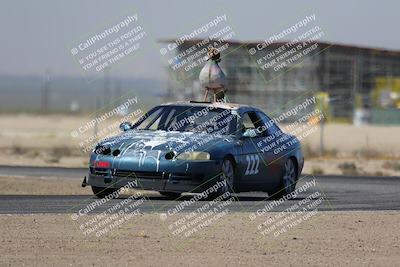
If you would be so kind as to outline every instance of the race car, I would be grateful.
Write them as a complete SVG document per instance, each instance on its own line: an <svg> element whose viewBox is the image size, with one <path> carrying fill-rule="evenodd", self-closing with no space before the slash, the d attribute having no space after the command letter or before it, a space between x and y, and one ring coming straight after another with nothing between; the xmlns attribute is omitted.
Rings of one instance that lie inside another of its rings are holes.
<svg viewBox="0 0 400 267"><path fill-rule="evenodd" d="M84 177L83 186L90 185L95 195L101 199L127 185L144 190L155 190L168 197L177 198L184 192L200 193L218 183L217 196L226 192L235 193L249 191L260 191L267 192L271 198L278 198L293 191L304 164L304 159L299 140L294 136L283 133L276 123L258 108L241 104L200 102L189 101L164 104L154 107L134 123L125 122L120 125L122 133L99 142L91 153L88 177Z"/></svg>

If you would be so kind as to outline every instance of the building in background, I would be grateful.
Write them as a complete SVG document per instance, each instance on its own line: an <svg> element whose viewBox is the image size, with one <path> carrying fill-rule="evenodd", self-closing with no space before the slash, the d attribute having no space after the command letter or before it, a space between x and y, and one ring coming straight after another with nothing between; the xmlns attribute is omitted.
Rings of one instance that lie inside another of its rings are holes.
<svg viewBox="0 0 400 267"><path fill-rule="evenodd" d="M257 60L262 57L270 57L272 52L289 43L273 43L252 56L249 51L256 49L260 42L244 42L230 41L219 43L223 48L221 65L228 78L228 101L250 104L258 106L274 116L286 111L294 105L297 99L303 99L309 96L324 94L329 100L329 120L334 121L380 123L395 123L400 124L400 51L393 51L382 49L353 46L320 42L316 42L312 51L305 53L301 50L302 56L287 66L274 67L266 67L267 60L263 62L264 66L259 64ZM166 57L169 78L167 100L186 99L200 100L203 93L198 81L198 76L203 64L192 64L195 53L200 51L203 40L194 40L179 42L179 46L174 45L179 41L171 39L161 41L162 46L177 48L172 50L173 54ZM179 64L186 61L188 64Z"/></svg>

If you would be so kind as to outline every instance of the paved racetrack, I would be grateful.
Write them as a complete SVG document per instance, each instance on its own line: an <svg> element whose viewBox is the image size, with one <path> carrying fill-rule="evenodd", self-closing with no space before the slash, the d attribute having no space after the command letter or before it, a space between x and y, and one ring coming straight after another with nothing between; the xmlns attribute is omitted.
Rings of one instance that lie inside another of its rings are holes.
<svg viewBox="0 0 400 267"><path fill-rule="evenodd" d="M358 211L391 210L400 210L400 177L373 177L351 176L317 176L303 175L300 179L297 188L316 178L316 186L309 189L305 192L299 193L296 199L286 201L272 211L280 211L286 209L302 199L306 198L315 192L319 192L323 199L322 203L318 206L318 210L335 211L354 210ZM39 213L75 213L97 199L89 195L19 195L0 195L0 213L20 214ZM87 170L82 168L60 168L38 167L22 167L0 166L0 176L58 177L68 179L75 179L79 185ZM253 212L273 202L266 199L267 194L254 192L256 193L242 193L235 195L235 200L229 207L230 212ZM192 196L188 195L182 197L178 200L170 200L151 190L145 197L145 201L140 207L141 212L165 212L185 200L189 200ZM95 209L94 212L101 212L117 204L122 198L111 200ZM192 211L204 205L208 201L198 201L188 206L184 211Z"/></svg>

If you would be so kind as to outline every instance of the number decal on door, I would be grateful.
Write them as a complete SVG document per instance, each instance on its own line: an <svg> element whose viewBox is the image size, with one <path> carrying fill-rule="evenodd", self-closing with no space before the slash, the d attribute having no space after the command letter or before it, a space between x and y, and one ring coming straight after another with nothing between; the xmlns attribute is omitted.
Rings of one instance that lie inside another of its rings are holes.
<svg viewBox="0 0 400 267"><path fill-rule="evenodd" d="M245 173L245 175L254 175L259 173L259 156L257 155L246 155L247 167Z"/></svg>

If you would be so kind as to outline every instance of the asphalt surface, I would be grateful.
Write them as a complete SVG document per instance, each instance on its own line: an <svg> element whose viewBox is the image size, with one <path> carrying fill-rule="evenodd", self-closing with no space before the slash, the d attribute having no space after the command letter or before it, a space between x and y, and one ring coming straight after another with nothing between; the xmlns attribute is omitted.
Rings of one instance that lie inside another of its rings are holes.
<svg viewBox="0 0 400 267"><path fill-rule="evenodd" d="M310 185L315 178L315 186L311 186L297 195L295 199L290 199L272 208L269 206L278 203L267 199L267 194L255 192L235 194L232 202L225 202L230 212L255 212L265 208L271 211L280 211L290 208L303 201L302 208L307 204L316 204L316 208L320 211L345 211L350 210L355 211L400 210L400 177L372 177L350 176L319 176L303 175L300 179L296 189L303 188L302 185ZM100 213L108 210L119 211L114 207L136 203L141 212L146 213L156 212L167 213L180 208L183 203L187 204L194 195L186 195L176 200L172 200L150 191L143 196L143 202L124 196L106 201L106 203L99 204L98 199L88 195L0 195L0 214L61 213L76 213L86 210L96 202L96 208L90 208L90 213ZM55 177L69 179L75 179L79 185L87 170L83 168L22 167L0 166L0 176L33 177ZM180 212L190 212L211 204L208 200L201 200L185 206Z"/></svg>

